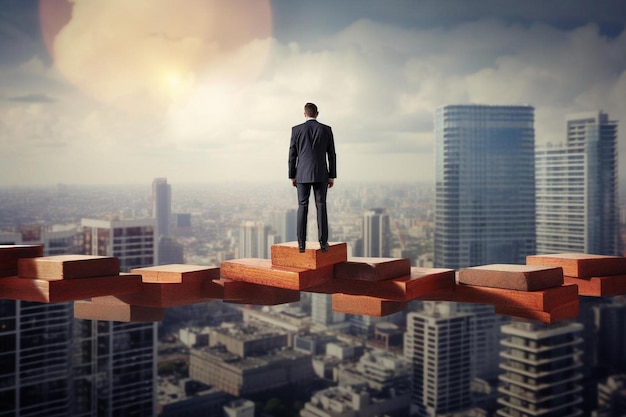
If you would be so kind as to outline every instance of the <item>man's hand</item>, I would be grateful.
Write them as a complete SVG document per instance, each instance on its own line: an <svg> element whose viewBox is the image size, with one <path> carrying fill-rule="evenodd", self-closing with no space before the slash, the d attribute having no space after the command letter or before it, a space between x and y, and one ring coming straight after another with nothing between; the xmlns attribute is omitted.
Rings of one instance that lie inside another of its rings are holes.
<svg viewBox="0 0 626 417"><path fill-rule="evenodd" d="M329 178L328 183L328 188L332 188L334 184L334 180L333 178Z"/></svg>
<svg viewBox="0 0 626 417"><path fill-rule="evenodd" d="M292 184L295 188L297 183L295 178L294 178L292 179L291 180Z"/></svg>

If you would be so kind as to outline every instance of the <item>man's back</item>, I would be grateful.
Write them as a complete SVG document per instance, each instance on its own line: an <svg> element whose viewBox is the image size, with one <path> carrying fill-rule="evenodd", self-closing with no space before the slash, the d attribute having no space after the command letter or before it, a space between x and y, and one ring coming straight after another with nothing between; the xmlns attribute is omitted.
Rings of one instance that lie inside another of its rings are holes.
<svg viewBox="0 0 626 417"><path fill-rule="evenodd" d="M298 183L303 183L326 182L330 178L336 178L336 159L332 129L328 126L318 122L314 119L310 119L303 123L293 127L290 147L289 152L289 178L295 178ZM326 160L328 154L328 166Z"/></svg>

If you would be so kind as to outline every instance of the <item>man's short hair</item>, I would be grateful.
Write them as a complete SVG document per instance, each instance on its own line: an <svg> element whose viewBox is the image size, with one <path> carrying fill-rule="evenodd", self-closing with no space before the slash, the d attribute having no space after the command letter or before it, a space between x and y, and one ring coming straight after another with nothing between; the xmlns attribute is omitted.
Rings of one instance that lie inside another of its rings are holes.
<svg viewBox="0 0 626 417"><path fill-rule="evenodd" d="M318 110L316 105L312 103L306 103L304 107L304 110L307 117L316 117L318 113Z"/></svg>

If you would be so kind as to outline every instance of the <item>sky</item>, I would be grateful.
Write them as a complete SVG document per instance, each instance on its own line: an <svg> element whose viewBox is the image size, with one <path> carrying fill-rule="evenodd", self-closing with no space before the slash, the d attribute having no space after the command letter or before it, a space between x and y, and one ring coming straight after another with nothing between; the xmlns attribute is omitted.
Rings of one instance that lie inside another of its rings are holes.
<svg viewBox="0 0 626 417"><path fill-rule="evenodd" d="M287 182L287 158L291 127L303 122L303 104L313 102L319 106L319 121L333 127L338 161L338 182L428 182L434 179L433 114L437 107L449 104L529 104L535 107L536 143L559 142L565 138L565 117L571 113L602 110L619 123L620 182L626 181L626 0L237 0L0 0L0 186L71 184L149 184L155 177L166 177L169 183Z"/></svg>

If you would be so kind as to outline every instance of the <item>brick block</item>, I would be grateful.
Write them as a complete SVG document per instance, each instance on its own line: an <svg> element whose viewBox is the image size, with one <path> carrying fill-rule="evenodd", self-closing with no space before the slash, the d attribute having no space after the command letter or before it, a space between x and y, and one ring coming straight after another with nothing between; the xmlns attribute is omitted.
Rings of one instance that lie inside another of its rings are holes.
<svg viewBox="0 0 626 417"><path fill-rule="evenodd" d="M346 261L334 265L334 274L335 278L346 279L370 281L378 281L410 275L411 271L411 267L410 260L406 258L383 258L361 257L353 257Z"/></svg>
<svg viewBox="0 0 626 417"><path fill-rule="evenodd" d="M328 251L325 253L321 251L320 246L318 242L306 242L306 249L304 253L299 253L298 247L298 243L294 241L277 244L271 246L271 262L273 266L280 266L311 269L316 269L342 262L347 261L347 244L343 242L329 242L328 247Z"/></svg>
<svg viewBox="0 0 626 417"><path fill-rule="evenodd" d="M18 277L31 278L50 280L56 280L99 277L103 277L117 275L120 269L118 258L113 257L82 255L57 255L44 257L21 259L18 260Z"/></svg>
<svg viewBox="0 0 626 417"><path fill-rule="evenodd" d="M573 319L579 315L579 298L555 307L547 311L529 310L508 305L495 305L495 313L498 314L511 316L538 321L548 324L554 324L561 321Z"/></svg>
<svg viewBox="0 0 626 417"><path fill-rule="evenodd" d="M300 301L300 291L263 285L255 284L247 282L224 279L214 281L219 285L223 286L223 302L242 304L267 305L277 305Z"/></svg>
<svg viewBox="0 0 626 417"><path fill-rule="evenodd" d="M125 322L148 322L163 321L165 317L166 308L138 306L126 304L115 297L95 297L91 301L81 300L74 302L74 317L80 319Z"/></svg>
<svg viewBox="0 0 626 417"><path fill-rule="evenodd" d="M609 256L578 253L563 253L559 254L541 255L526 256L526 265L559 266L563 268L563 275L576 278L587 278L603 276L626 275L626 257Z"/></svg>
<svg viewBox="0 0 626 417"><path fill-rule="evenodd" d="M562 268L531 265L499 264L492 264L460 269L458 276L458 282L463 284L524 291L533 291L562 285L564 281Z"/></svg>
<svg viewBox="0 0 626 417"><path fill-rule="evenodd" d="M564 279L566 284L574 284L578 286L579 295L584 296L600 297L621 295L626 294L626 275L613 275L615 276L593 277L588 279L584 279L565 276Z"/></svg>
<svg viewBox="0 0 626 417"><path fill-rule="evenodd" d="M148 267L131 269L131 273L137 274L141 275L143 283L182 283L184 279L196 278L209 280L218 279L220 275L220 269L216 266L206 266L182 264L170 264Z"/></svg>
<svg viewBox="0 0 626 417"><path fill-rule="evenodd" d="M26 258L43 257L43 246L39 245L0 245L0 277L9 277L18 275L18 270L17 266L19 258Z"/></svg>
<svg viewBox="0 0 626 417"><path fill-rule="evenodd" d="M124 302L133 305L152 307L173 307L213 301L223 299L223 288L212 280L201 275L192 274L190 275L184 275L181 283L142 282L139 291L131 294L121 295L117 297Z"/></svg>
<svg viewBox="0 0 626 417"><path fill-rule="evenodd" d="M221 263L221 277L223 278L288 289L297 290L303 290L310 287L321 284L332 278L333 274L333 264L316 269L311 269L281 266L273 266L272 261L268 259L250 258L241 259L225 261Z"/></svg>
<svg viewBox="0 0 626 417"><path fill-rule="evenodd" d="M339 293L354 295L361 295L396 301L408 301L437 291L446 289L453 290L455 286L455 271L450 269L436 268L424 268L412 267L409 275L382 281L368 281L334 278L318 286L308 288L306 292L334 294Z"/></svg>
<svg viewBox="0 0 626 417"><path fill-rule="evenodd" d="M332 301L333 311L342 313L353 314L382 317L396 313L403 310L407 307L407 302L392 301L373 297L342 294L332 294Z"/></svg>
<svg viewBox="0 0 626 417"><path fill-rule="evenodd" d="M566 285L534 291L523 291L485 287L458 284L455 289L453 301L460 302L500 305L506 305L517 308L530 310L547 311L565 303L578 299L578 288L574 285Z"/></svg>
<svg viewBox="0 0 626 417"><path fill-rule="evenodd" d="M141 275L122 274L105 277L94 277L70 280L54 280L13 277L3 278L0 282L0 299L10 299L48 303L72 301L100 296L126 294L139 291L141 286Z"/></svg>

